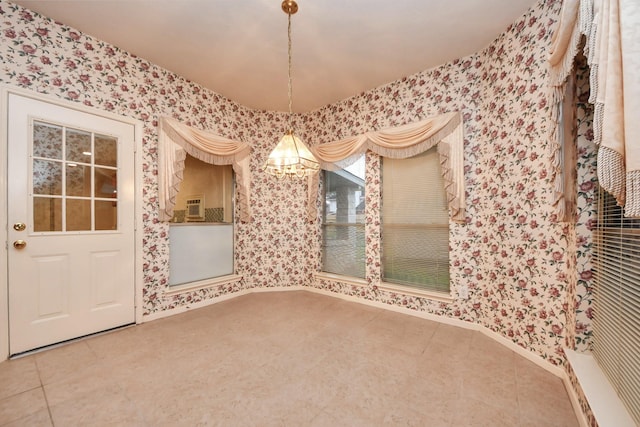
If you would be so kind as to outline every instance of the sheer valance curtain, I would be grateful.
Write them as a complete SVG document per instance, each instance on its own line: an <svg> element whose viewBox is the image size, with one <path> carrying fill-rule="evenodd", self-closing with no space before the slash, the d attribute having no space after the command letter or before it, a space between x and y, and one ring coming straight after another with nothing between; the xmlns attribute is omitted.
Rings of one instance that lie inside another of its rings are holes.
<svg viewBox="0 0 640 427"><path fill-rule="evenodd" d="M640 38L638 30L640 26L640 2L636 0L564 0L559 24L553 38L549 60L549 73L552 90L552 118L555 123L551 135L551 145L554 162L556 186L555 204L560 209L562 197L559 132L560 104L568 77L572 70L575 56L577 55L582 34L586 37L584 52L590 66L590 80L591 92L589 102L594 104L594 142L599 145L597 169L600 185L614 196L618 204L624 207L625 217L640 217L640 121L639 117L640 105Z"/></svg>
<svg viewBox="0 0 640 427"><path fill-rule="evenodd" d="M433 117L417 122L389 129L357 135L310 148L320 163L322 170L338 170L350 165L368 150L385 157L400 159L414 156L427 150L437 144L451 217L455 222L465 222L465 198L462 119L458 112L452 112ZM319 184L319 174L309 177L308 210L308 218L313 221L317 216L317 200Z"/></svg>
<svg viewBox="0 0 640 427"><path fill-rule="evenodd" d="M218 165L232 165L234 171L238 194L237 202L239 206L240 220L246 222L250 221L251 215L249 203L250 181L250 146L243 142L234 141L217 135L193 128L168 117L160 117L159 122L158 179L159 183L159 221L170 221L172 217L180 184L183 179L183 175L186 153L206 163Z"/></svg>

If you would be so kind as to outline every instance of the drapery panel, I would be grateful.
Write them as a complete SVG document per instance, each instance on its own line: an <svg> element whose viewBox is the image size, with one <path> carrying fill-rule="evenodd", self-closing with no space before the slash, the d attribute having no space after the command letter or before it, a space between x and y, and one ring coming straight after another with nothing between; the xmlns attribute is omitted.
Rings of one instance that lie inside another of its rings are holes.
<svg viewBox="0 0 640 427"><path fill-rule="evenodd" d="M560 144L558 138L559 104L564 92L564 86L573 66L573 61L578 52L581 34L586 37L584 52L590 66L591 92L589 102L594 103L594 142L599 145L597 168L598 178L601 186L615 197L618 204L624 207L625 217L640 217L640 122L637 118L640 107L640 82L637 71L640 67L640 2L636 0L564 0L560 22L553 39L549 58L550 82L552 89L552 126L551 141L557 184L560 171ZM557 194L554 202L558 203L562 196Z"/></svg>
<svg viewBox="0 0 640 427"><path fill-rule="evenodd" d="M459 112L451 112L394 128L374 132L370 132L310 148L320 163L321 168L327 170L338 170L350 165L361 155L370 150L381 156L398 159L411 157L427 150L437 144L447 197L452 219L457 222L463 222L465 213L465 200L462 121ZM311 221L317 217L317 193L319 185L319 174L309 177L308 208L308 216Z"/></svg>
<svg viewBox="0 0 640 427"><path fill-rule="evenodd" d="M246 143L235 141L188 126L168 117L160 117L159 122L158 179L159 183L159 220L168 222L172 218L179 186L183 179L184 164L187 153L192 156L206 163L218 165L232 165L237 185L240 220L246 222L250 221L251 215L249 203L250 181L250 146Z"/></svg>
<svg viewBox="0 0 640 427"><path fill-rule="evenodd" d="M561 17L558 27L553 35L548 61L549 65L549 83L551 87L551 104L552 122L550 126L550 144L552 167L552 178L554 186L553 201L552 201L556 216L560 221L565 217L566 211L563 173L562 168L562 150L560 141L561 115L562 103L565 93L568 77L572 72L575 58L578 53L580 41L582 34L580 30L580 22L590 21L590 17L579 19L580 14L586 13L581 8L581 0L564 0L561 12Z"/></svg>

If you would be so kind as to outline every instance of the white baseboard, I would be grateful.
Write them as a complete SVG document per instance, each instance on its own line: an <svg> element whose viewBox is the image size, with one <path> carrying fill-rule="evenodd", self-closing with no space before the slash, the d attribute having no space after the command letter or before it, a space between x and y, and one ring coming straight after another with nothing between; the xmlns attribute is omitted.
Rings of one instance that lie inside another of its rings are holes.
<svg viewBox="0 0 640 427"><path fill-rule="evenodd" d="M162 311L144 315L139 323L143 323L171 316L207 306L234 298L253 293L270 292L293 291L308 290L307 287L301 286L292 286L288 287L280 287L252 288L246 289L212 298Z"/></svg>

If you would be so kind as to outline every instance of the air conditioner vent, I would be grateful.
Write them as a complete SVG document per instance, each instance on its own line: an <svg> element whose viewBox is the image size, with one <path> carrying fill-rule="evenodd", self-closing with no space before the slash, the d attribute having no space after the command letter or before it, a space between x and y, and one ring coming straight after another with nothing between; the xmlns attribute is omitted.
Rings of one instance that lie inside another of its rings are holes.
<svg viewBox="0 0 640 427"><path fill-rule="evenodd" d="M186 201L186 208L185 217L187 222L205 221L205 211L204 194L189 196Z"/></svg>

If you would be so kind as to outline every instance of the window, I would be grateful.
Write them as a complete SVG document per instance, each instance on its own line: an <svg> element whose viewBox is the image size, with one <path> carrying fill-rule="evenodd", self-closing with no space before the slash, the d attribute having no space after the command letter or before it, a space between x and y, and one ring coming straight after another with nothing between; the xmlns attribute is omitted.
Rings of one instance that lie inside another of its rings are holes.
<svg viewBox="0 0 640 427"><path fill-rule="evenodd" d="M101 232L118 229L118 217L117 213L118 199L118 141L115 137L38 121L33 123L33 223L35 232Z"/></svg>
<svg viewBox="0 0 640 427"><path fill-rule="evenodd" d="M598 198L598 223L594 238L595 255L594 260L595 281L594 292L594 337L593 354L636 423L640 423L640 370L637 358L640 353L640 330L637 326L640 322L640 219L623 218L623 211L610 194L600 188Z"/></svg>
<svg viewBox="0 0 640 427"><path fill-rule="evenodd" d="M449 222L448 207L437 149L433 147L425 152L412 158L402 159L382 158L382 276L384 282L409 286L425 290L449 293Z"/></svg>
<svg viewBox="0 0 640 427"><path fill-rule="evenodd" d="M230 275L234 274L233 255L234 244L233 237L233 171L231 165L221 166L206 163L187 155L184 172L184 178L180 185L170 229L170 286L182 285L188 283Z"/></svg>
<svg viewBox="0 0 640 427"><path fill-rule="evenodd" d="M357 162L345 169L333 172L329 171L324 171L325 204L323 218L323 271L336 274L361 278L365 278L365 257L364 202L364 155Z"/></svg>

